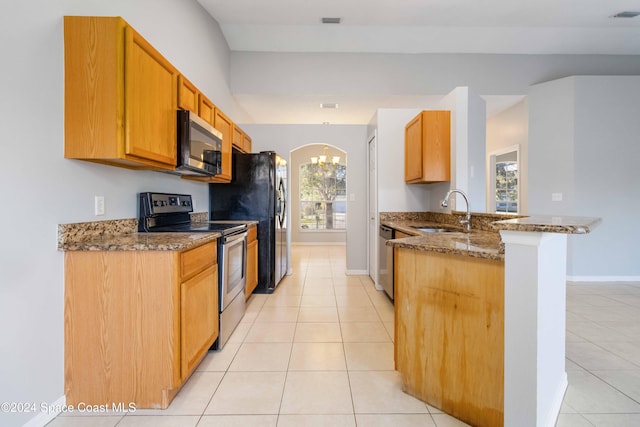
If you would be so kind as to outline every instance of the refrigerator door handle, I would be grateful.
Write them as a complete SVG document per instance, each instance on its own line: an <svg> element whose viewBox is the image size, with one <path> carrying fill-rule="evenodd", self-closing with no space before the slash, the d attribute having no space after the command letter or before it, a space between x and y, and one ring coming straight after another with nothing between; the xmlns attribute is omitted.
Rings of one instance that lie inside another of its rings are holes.
<svg viewBox="0 0 640 427"><path fill-rule="evenodd" d="M282 228L285 222L286 212L286 202L284 190L284 183L282 177L279 182L277 194L277 207L276 214L278 217L280 228Z"/></svg>

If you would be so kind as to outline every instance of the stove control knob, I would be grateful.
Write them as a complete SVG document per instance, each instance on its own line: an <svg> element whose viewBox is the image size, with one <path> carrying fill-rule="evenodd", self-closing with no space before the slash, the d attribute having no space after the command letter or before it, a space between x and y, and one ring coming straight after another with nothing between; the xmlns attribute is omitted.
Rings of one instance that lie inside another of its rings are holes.
<svg viewBox="0 0 640 427"><path fill-rule="evenodd" d="M153 206L155 207L159 206L159 204L158 200L154 200L153 202Z"/></svg>

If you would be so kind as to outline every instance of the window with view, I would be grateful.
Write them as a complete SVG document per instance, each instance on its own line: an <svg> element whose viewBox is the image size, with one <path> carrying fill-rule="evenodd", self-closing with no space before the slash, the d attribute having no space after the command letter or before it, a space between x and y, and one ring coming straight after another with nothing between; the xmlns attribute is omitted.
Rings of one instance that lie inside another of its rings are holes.
<svg viewBox="0 0 640 427"><path fill-rule="evenodd" d="M300 165L300 226L302 231L326 231L337 230L342 231L346 229L346 165L330 163L315 162Z"/></svg>
<svg viewBox="0 0 640 427"><path fill-rule="evenodd" d="M496 206L496 212L505 213L518 213L518 162L514 161L498 161L496 164Z"/></svg>

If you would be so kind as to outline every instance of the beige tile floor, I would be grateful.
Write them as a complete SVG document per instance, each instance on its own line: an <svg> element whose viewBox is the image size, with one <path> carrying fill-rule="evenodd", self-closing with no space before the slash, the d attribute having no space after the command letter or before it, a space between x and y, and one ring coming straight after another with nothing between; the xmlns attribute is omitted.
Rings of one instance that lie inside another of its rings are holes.
<svg viewBox="0 0 640 427"><path fill-rule="evenodd" d="M167 410L139 410L133 413L84 416L61 415L49 423L51 427L71 426L238 427L334 427L421 426L458 427L467 425L401 392L398 373L393 370L393 307L384 294L376 290L367 276L345 276L345 246L293 246L292 251L292 267L294 274L286 277L273 295L253 295L249 301L246 315L222 351L209 353ZM567 343L567 367L570 385L557 426L640 426L640 284L577 284L568 286Z"/></svg>

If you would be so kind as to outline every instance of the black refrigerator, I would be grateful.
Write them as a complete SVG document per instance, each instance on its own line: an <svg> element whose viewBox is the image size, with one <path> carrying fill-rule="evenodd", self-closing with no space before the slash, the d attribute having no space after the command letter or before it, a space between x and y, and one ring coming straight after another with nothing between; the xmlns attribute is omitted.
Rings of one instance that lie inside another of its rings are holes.
<svg viewBox="0 0 640 427"><path fill-rule="evenodd" d="M274 152L242 153L234 151L232 157L232 182L225 184L209 184L210 220L259 220L257 229L258 239L258 284L255 293L272 293L287 271L288 267L287 221L286 211L287 167L285 160Z"/></svg>

